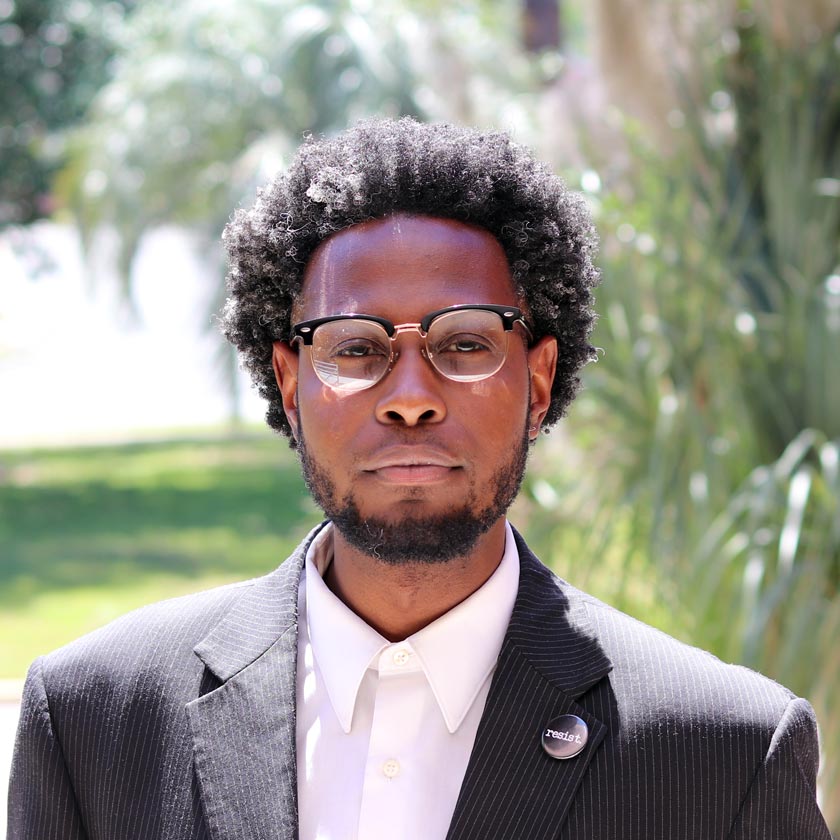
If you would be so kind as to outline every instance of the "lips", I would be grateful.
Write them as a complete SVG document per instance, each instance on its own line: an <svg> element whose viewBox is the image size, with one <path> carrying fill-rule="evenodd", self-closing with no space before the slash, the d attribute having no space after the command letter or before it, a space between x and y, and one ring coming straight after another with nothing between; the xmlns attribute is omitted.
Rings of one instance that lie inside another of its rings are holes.
<svg viewBox="0 0 840 840"><path fill-rule="evenodd" d="M462 468L462 462L444 450L436 447L399 445L390 447L377 451L376 455L362 463L363 471L389 483L410 484L430 483L446 479L454 471Z"/></svg>

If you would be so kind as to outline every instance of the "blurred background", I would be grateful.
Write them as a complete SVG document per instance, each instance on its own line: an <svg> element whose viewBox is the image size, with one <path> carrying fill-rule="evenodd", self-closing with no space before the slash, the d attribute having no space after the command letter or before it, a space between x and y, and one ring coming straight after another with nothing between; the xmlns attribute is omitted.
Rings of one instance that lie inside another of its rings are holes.
<svg viewBox="0 0 840 840"><path fill-rule="evenodd" d="M286 443L262 429L262 408L213 322L224 295L220 232L231 212L287 161L305 133L333 133L364 115L402 115L508 129L587 196L602 238L597 361L584 371L584 390L558 430L541 440L513 518L545 561L568 580L667 632L772 676L813 702L822 727L821 802L834 833L840 833L840 79L840 7L821 0L447 0L182 0L0 0L0 696L0 765L8 766L20 682L31 659L141 604L265 572L282 560L317 519Z"/></svg>

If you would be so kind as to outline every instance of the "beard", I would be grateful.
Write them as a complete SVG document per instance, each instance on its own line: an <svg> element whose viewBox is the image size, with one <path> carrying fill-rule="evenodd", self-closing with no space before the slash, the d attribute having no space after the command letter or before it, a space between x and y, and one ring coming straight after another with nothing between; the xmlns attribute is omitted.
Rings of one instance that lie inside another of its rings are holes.
<svg viewBox="0 0 840 840"><path fill-rule="evenodd" d="M450 508L444 512L417 516L407 516L395 521L373 516L363 516L351 491L339 499L332 480L307 449L302 427L299 434L298 451L304 480L314 500L350 545L364 554L390 565L445 563L466 556L474 547L481 536L504 515L518 494L524 476L529 445L527 424L509 460L498 469L490 481L492 493L491 501L483 507L479 506L477 487L471 486L461 506Z"/></svg>

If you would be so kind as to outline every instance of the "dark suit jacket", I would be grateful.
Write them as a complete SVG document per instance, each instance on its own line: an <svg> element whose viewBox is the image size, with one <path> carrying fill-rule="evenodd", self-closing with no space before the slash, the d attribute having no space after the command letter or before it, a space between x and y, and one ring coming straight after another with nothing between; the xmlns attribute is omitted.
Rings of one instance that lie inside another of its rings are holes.
<svg viewBox="0 0 840 840"><path fill-rule="evenodd" d="M818 752L814 717L809 705L772 681L684 645L574 589L551 574L517 536L521 562L520 588L448 836L449 840L572 840L668 840L730 838L825 840L830 837L813 798ZM143 608L35 662L27 682L10 789L9 838L13 840L185 840L195 838L218 840L292 840L297 834L295 716L298 580L310 536L287 562L267 577ZM549 758L540 744L546 723L567 712L587 722L590 737L582 753L566 761Z"/></svg>

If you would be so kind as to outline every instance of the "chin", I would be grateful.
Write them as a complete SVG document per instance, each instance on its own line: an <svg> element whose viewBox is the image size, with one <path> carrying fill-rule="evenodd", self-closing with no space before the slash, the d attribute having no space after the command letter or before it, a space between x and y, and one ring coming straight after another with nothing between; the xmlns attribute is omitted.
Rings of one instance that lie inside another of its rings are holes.
<svg viewBox="0 0 840 840"><path fill-rule="evenodd" d="M465 509L423 514L419 511L414 515L389 518L362 515L354 504L350 503L339 509L327 513L335 526L349 544L366 555L391 565L446 563L468 555L481 537L505 513L492 508L477 512L469 509Z"/></svg>

